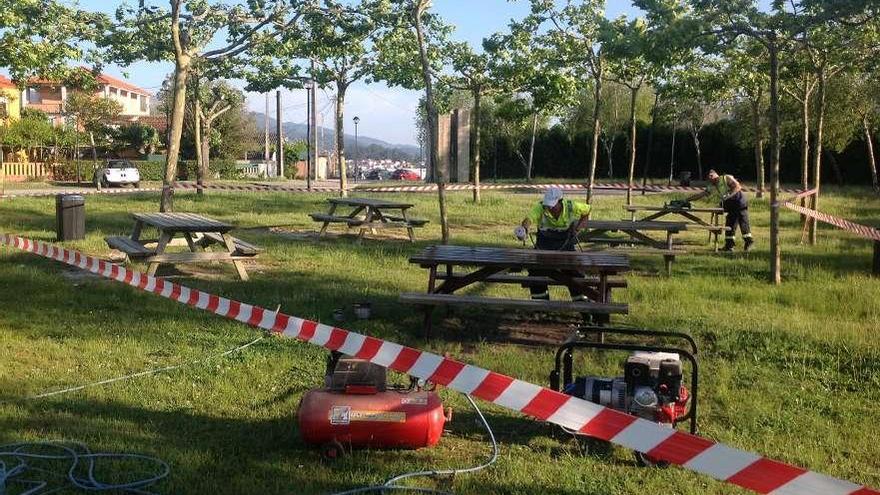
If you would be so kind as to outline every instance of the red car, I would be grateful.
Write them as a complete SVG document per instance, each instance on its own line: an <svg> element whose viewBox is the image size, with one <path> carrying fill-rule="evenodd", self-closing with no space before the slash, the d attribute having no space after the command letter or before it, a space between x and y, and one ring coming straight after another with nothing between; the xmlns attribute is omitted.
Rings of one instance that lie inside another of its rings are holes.
<svg viewBox="0 0 880 495"><path fill-rule="evenodd" d="M417 172L411 170L405 169L397 169L392 173L391 178L392 180L413 181L419 181L422 179Z"/></svg>

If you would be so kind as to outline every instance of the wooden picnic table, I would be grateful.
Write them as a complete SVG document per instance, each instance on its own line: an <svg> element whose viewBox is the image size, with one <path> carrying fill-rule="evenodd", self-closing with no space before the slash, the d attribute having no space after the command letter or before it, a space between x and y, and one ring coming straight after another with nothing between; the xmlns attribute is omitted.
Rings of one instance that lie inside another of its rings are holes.
<svg viewBox="0 0 880 495"><path fill-rule="evenodd" d="M105 237L105 240L110 247L123 252L130 258L139 259L149 263L148 275L154 276L161 264L193 263L211 261L226 261L232 263L241 279L247 281L248 276L241 260L256 256L260 249L228 234L234 227L229 224L196 214L186 213L133 213L135 223L130 237L118 236ZM185 240L190 252L166 252L167 248L178 235ZM158 239L141 239L145 226L157 229L159 235ZM224 251L206 252L205 248L214 245L222 246Z"/></svg>
<svg viewBox="0 0 880 495"><path fill-rule="evenodd" d="M669 215L673 215L681 217L690 223L691 226L699 226L709 231L709 241L714 240L715 250L718 248L719 235L727 229L720 224L720 218L725 212L723 208L717 207L708 207L686 208L667 205L661 206L652 206L626 205L625 208L631 215L631 221L636 221L636 212L646 212L651 213L638 221L654 221ZM710 214L709 222L705 220L697 214Z"/></svg>
<svg viewBox="0 0 880 495"><path fill-rule="evenodd" d="M314 221L323 223L319 236L323 236L331 223L344 223L349 228L359 228L358 241L362 239L367 230L375 234L376 229L393 228L403 228L407 230L410 241L414 242L414 228L423 227L428 221L409 217L407 211L412 208L413 204L368 198L329 198L327 203L331 204L327 213L315 213L309 214ZM344 215L339 215L335 212L339 206L350 207L351 211Z"/></svg>
<svg viewBox="0 0 880 495"><path fill-rule="evenodd" d="M608 322L611 314L624 314L628 312L627 304L612 304L611 292L613 288L627 287L625 281L610 278L630 270L629 261L625 255L615 254L550 251L485 247L469 247L443 245L429 247L409 259L410 263L416 264L429 270L427 293L405 293L400 296L402 302L424 306L426 310L424 325L426 336L430 337L432 306L441 305L479 306L550 312L574 312L597 315ZM453 293L478 283L518 284L524 287L535 285L557 285L575 289L588 297L589 301L559 301L516 299L457 295ZM539 271L541 276L525 275L521 273L528 270Z"/></svg>
<svg viewBox="0 0 880 495"><path fill-rule="evenodd" d="M672 265L677 255L685 254L685 250L675 249L674 242L674 236L688 229L688 224L684 222L642 221L628 221L590 220L583 231L578 236L580 241L593 244L616 246L626 245L630 246L637 245L648 247L648 254L663 255L667 274L671 274ZM665 239L657 239L648 233L665 233ZM621 233L627 237L607 237L608 233Z"/></svg>

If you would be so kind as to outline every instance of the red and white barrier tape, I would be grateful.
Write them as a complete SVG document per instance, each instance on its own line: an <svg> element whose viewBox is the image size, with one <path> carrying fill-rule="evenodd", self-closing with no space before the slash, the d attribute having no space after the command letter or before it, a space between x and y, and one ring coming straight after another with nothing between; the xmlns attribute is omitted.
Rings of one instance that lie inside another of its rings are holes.
<svg viewBox="0 0 880 495"><path fill-rule="evenodd" d="M150 192L161 192L161 188L106 188L99 190L92 188L87 189L62 189L55 191L39 191L17 190L11 191L0 195L0 199L8 199L22 197L51 197L59 194L70 195L111 195L128 194Z"/></svg>
<svg viewBox="0 0 880 495"><path fill-rule="evenodd" d="M762 494L791 495L880 495L876 490L776 461L700 437L672 429L562 393L438 355L225 298L148 275L51 244L0 233L0 243L74 266L145 291L288 338L294 338L351 356L367 360L384 367L429 381L527 415L632 449L706 475Z"/></svg>
<svg viewBox="0 0 880 495"><path fill-rule="evenodd" d="M880 242L880 230L867 226L859 224L818 211L800 206L791 202L784 202L783 204L786 208L823 222L872 240Z"/></svg>
<svg viewBox="0 0 880 495"><path fill-rule="evenodd" d="M234 184L205 184L200 186L192 182L176 182L174 189L183 191L200 189L214 191L239 192L279 192L302 193L338 193L338 187L316 186L309 188L302 186L288 186L268 184L263 185L253 184L240 185ZM16 191L0 195L0 199L22 197L44 197L62 194L96 195L111 194L129 194L147 192L160 192L162 188L121 188L117 189L105 188L101 190L87 189L29 192L27 191ZM357 186L348 188L348 192L379 193L425 193L437 191L437 184L422 184L407 186ZM583 191L587 189L585 184L548 184L481 184L480 189L485 191L502 190L532 190L543 191L553 186L568 191ZM671 192L699 192L705 188L686 186L650 186L643 188L648 192L658 193ZM594 189L605 190L627 190L627 184L622 182L613 183L597 183ZM469 183L463 184L446 184L447 191L473 191L474 185ZM642 187L634 184L633 190L641 191ZM800 192L797 190L783 190L780 192ZM749 192L754 192L754 189L745 188Z"/></svg>

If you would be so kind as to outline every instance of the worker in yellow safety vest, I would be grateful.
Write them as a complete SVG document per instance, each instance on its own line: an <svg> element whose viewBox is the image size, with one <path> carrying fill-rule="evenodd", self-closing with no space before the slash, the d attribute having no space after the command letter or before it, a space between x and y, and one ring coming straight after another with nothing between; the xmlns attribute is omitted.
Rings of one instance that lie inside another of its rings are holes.
<svg viewBox="0 0 880 495"><path fill-rule="evenodd" d="M591 207L585 202L564 199L562 190L556 187L551 187L546 192L542 200L534 205L521 223L515 230L515 236L522 241L528 238L530 226L535 225L537 229L536 249L543 250L566 251L574 251L577 243L577 234L586 227ZM548 285L531 285L530 290L532 299L538 299L549 300ZM575 288L569 288L573 300L585 300L585 296ZM531 270L529 276L545 276L540 270Z"/></svg>
<svg viewBox="0 0 880 495"><path fill-rule="evenodd" d="M710 170L707 176L709 183L704 191L687 198L687 201L692 201L707 197L720 198L720 203L726 214L726 228L724 251L732 251L735 247L735 233L738 225L744 241L744 250L749 251L753 243L753 237L751 232L747 199L744 194L741 184L731 175L720 175L714 170Z"/></svg>

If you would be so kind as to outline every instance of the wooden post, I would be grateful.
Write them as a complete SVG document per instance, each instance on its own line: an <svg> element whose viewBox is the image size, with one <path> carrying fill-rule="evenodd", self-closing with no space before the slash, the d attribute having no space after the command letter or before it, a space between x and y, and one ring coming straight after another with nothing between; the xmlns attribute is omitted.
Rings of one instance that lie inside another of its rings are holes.
<svg viewBox="0 0 880 495"><path fill-rule="evenodd" d="M880 276L880 241L874 240L873 261L873 270L872 272L874 276Z"/></svg>

